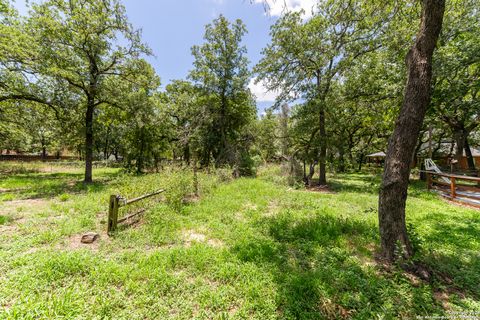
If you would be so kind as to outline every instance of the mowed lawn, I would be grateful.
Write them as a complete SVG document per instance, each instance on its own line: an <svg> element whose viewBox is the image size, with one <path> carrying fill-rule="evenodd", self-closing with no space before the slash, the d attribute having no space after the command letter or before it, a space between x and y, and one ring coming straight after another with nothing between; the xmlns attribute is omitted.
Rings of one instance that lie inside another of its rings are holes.
<svg viewBox="0 0 480 320"><path fill-rule="evenodd" d="M374 258L378 249L377 206L379 177L366 174L335 175L330 177L332 193L323 193L288 187L279 175L282 171L274 166L260 172L258 177L226 181L225 176L200 174L200 197L180 208L161 201L150 201L143 205L149 208L139 222L109 237L105 234L108 195L118 193L131 197L161 188L179 189L179 173L166 172L141 176L124 175L120 169L102 168L95 170L94 175L98 182L85 188L81 183L81 168L41 170L35 168L3 170L0 180L0 319L331 319L339 318L370 319L414 319L418 316L451 316L459 312L480 315L480 211L450 204L425 190L421 182L412 182L407 207L407 218L414 245L422 247L422 261L437 271L428 282L393 266L385 266ZM90 245L79 244L80 235L87 231L100 232L100 240Z"/></svg>

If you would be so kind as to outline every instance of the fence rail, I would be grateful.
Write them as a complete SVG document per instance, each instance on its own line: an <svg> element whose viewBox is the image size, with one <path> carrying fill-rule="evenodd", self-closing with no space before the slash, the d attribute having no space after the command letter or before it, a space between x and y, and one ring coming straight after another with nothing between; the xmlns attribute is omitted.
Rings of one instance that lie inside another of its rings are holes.
<svg viewBox="0 0 480 320"><path fill-rule="evenodd" d="M112 234L113 232L117 230L118 224L122 223L129 220L134 217L144 212L147 209L142 209L119 219L119 209L122 207L127 206L140 201L157 195L166 191L163 188L154 192L147 194L128 200L120 195L111 195L109 202L108 221L107 230L108 234Z"/></svg>
<svg viewBox="0 0 480 320"><path fill-rule="evenodd" d="M0 154L0 161L22 161L26 162L43 161L50 161L54 160L58 161L67 160L78 160L79 158L75 156L63 156L49 155L45 156L39 155L31 155L9 154Z"/></svg>
<svg viewBox="0 0 480 320"><path fill-rule="evenodd" d="M445 197L455 201L459 200L464 203L477 207L480 207L480 177L465 176L452 174L440 173L429 171L424 171L427 176L427 190L435 189L441 191ZM449 179L450 183L438 179L438 177L444 177ZM471 184L467 184L459 183L459 181L471 182Z"/></svg>

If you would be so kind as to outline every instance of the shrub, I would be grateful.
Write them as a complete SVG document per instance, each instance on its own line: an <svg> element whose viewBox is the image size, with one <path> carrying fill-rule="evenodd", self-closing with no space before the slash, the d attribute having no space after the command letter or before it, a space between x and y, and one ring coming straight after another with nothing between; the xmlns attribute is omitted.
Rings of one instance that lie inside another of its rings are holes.
<svg viewBox="0 0 480 320"><path fill-rule="evenodd" d="M233 180L233 178L232 169L229 167L223 167L221 168L216 168L215 171L215 175L216 175L218 180L222 183L225 182L229 182Z"/></svg>
<svg viewBox="0 0 480 320"><path fill-rule="evenodd" d="M191 172L184 170L180 170L178 171L173 171L167 179L166 184L166 188L165 195L166 203L173 209L177 211L181 211L187 195L193 193L193 178Z"/></svg>
<svg viewBox="0 0 480 320"><path fill-rule="evenodd" d="M285 175L286 179L287 185L297 188L302 185L303 185L303 169L301 165L296 159L292 158L291 160L287 162L283 162L281 166L283 175Z"/></svg>
<svg viewBox="0 0 480 320"><path fill-rule="evenodd" d="M61 194L59 197L59 200L62 202L64 202L70 199L70 195L66 193L63 193L65 194Z"/></svg>
<svg viewBox="0 0 480 320"><path fill-rule="evenodd" d="M8 216L0 215L0 225L6 224L10 222L11 220L12 222L12 218Z"/></svg>
<svg viewBox="0 0 480 320"><path fill-rule="evenodd" d="M249 154L245 152L242 152L240 156L238 167L239 175L242 176L254 176L256 175L256 171L255 162Z"/></svg>

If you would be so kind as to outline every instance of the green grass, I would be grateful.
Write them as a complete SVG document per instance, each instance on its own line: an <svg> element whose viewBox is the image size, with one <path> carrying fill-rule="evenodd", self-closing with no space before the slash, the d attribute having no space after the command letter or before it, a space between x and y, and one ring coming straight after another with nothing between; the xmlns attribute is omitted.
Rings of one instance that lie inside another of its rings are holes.
<svg viewBox="0 0 480 320"><path fill-rule="evenodd" d="M140 223L124 229L109 239L104 233L108 195L118 193L131 197L163 187L176 189L165 197L175 197L182 188L178 173L170 172L141 176L124 175L116 169L97 169L93 175L102 181L90 188L68 188L82 180L80 175L34 172L22 174L12 172L1 180L3 189L22 188L23 192L11 192L14 201L0 201L0 319L104 318L109 319L246 319L321 319L344 318L367 319L414 319L418 316L448 316L450 312L480 312L480 216L477 210L454 206L425 191L421 181L411 184L407 206L407 221L415 226L416 241L422 248L424 262L437 270L431 283L427 283L395 267L388 268L376 262L374 255L378 249L377 212L378 176L355 174L330 176L332 195L288 187L275 166L263 170L256 179L243 178L230 182L222 182L215 176L200 175L201 198L180 208L176 202L149 201L148 210ZM78 235L89 230L102 231L100 241L93 245L78 246ZM35 185L49 179L59 183L44 193Z"/></svg>
<svg viewBox="0 0 480 320"><path fill-rule="evenodd" d="M93 189L97 190L101 189L121 172L119 168L100 168L95 170L96 180L94 184L86 186L82 183L83 173L83 167L79 164L63 166L61 162L57 164L27 163L0 163L0 201L9 201L17 199L41 198L61 196L66 193L79 193L88 191Z"/></svg>

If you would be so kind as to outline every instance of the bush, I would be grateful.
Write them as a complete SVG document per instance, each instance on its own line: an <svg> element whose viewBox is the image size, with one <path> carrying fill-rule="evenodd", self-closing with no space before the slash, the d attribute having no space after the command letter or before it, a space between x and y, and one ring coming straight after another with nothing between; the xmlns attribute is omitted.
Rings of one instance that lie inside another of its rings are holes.
<svg viewBox="0 0 480 320"><path fill-rule="evenodd" d="M70 199L70 195L66 193L64 193L59 196L59 200L62 202L68 201Z"/></svg>
<svg viewBox="0 0 480 320"><path fill-rule="evenodd" d="M221 168L216 168L215 170L215 174L217 177L217 178L221 183L228 182L232 181L233 179L232 169L229 167L225 167Z"/></svg>
<svg viewBox="0 0 480 320"><path fill-rule="evenodd" d="M281 165L283 175L285 175L287 179L287 184L290 186L297 188L304 185L303 180L303 169L300 163L295 159L292 159L288 162L283 162Z"/></svg>
<svg viewBox="0 0 480 320"><path fill-rule="evenodd" d="M256 175L256 171L255 162L249 154L245 152L242 152L240 156L238 167L238 171L240 176L254 176Z"/></svg>
<svg viewBox="0 0 480 320"><path fill-rule="evenodd" d="M166 188L165 195L166 203L173 209L180 212L184 204L187 196L193 193L193 179L192 175L190 171L182 170L171 172L171 174L168 177L166 183Z"/></svg>

